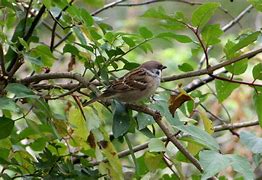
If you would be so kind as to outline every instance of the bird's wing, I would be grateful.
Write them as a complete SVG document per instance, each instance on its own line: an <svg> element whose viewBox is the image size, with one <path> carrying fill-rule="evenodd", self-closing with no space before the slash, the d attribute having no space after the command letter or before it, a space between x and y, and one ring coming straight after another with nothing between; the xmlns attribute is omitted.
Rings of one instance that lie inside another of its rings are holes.
<svg viewBox="0 0 262 180"><path fill-rule="evenodd" d="M145 69L141 68L134 71L129 72L129 73L119 79L112 82L112 83L104 92L105 96L107 93L108 95L111 94L111 95L116 93L128 91L134 90L138 90L142 91L146 89L147 87L147 80L145 77L147 73Z"/></svg>

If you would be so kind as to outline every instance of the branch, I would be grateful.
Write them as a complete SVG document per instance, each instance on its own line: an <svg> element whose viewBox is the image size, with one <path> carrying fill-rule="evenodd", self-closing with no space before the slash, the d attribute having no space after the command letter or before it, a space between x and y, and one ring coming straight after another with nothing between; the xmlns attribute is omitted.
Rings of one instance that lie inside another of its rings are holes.
<svg viewBox="0 0 262 180"><path fill-rule="evenodd" d="M133 110L145 113L151 115L162 130L167 137L178 149L197 169L201 172L203 172L203 170L199 162L193 155L189 153L187 149L183 147L183 146L173 134L175 134L174 133L171 127L172 127L168 122L164 120L159 112L148 108L147 107L130 104L129 103L128 107Z"/></svg>
<svg viewBox="0 0 262 180"><path fill-rule="evenodd" d="M93 16L94 16L102 12L103 11L113 7L122 2L127 1L125 0L118 0L116 1L115 1L106 5L103 7L99 9L92 13L90 14Z"/></svg>
<svg viewBox="0 0 262 180"><path fill-rule="evenodd" d="M228 124L219 125L214 127L214 131L216 132L226 130L232 130L240 128L254 126L259 125L259 121L257 120L253 121L243 122L240 123Z"/></svg>
<svg viewBox="0 0 262 180"><path fill-rule="evenodd" d="M45 11L46 6L45 8L44 4L40 9L28 31L24 37L22 38L26 41L30 40L29 39L32 35L34 30L41 18ZM14 58L12 60L7 69L8 72L11 71L11 70L16 62L17 60L18 54L16 54ZM20 51L23 50L23 47L20 43L18 46L18 50Z"/></svg>
<svg viewBox="0 0 262 180"><path fill-rule="evenodd" d="M0 73L2 71L3 76L7 75L5 69L5 62L3 48L2 44L0 42L0 66L1 70Z"/></svg>
<svg viewBox="0 0 262 180"><path fill-rule="evenodd" d="M46 74L39 74L22 79L17 82L24 84L29 84L33 82L39 82L43 80L58 79L74 79L83 84L84 86L89 87L90 83L87 79L83 77L79 74L73 73L50 73Z"/></svg>
<svg viewBox="0 0 262 180"><path fill-rule="evenodd" d="M239 23L240 20L249 12L250 12L250 10L254 7L251 5L249 6L242 11L239 15L227 24L226 25L222 27L222 31L226 32L228 30L236 24ZM201 69L205 60L206 54L204 54L201 59L199 65L199 69ZM212 48L212 46L207 49L207 54Z"/></svg>
<svg viewBox="0 0 262 180"><path fill-rule="evenodd" d="M162 78L162 82L174 81L175 80L192 77L208 74L212 74L215 70L217 70L226 66L237 62L242 60L246 58L249 59L250 59L258 54L262 52L262 48L259 49L255 50L254 50L240 56L227 61L223 61L223 62L213 66L211 66L207 69L203 69L195 71L193 71L178 75L175 75L167 77Z"/></svg>

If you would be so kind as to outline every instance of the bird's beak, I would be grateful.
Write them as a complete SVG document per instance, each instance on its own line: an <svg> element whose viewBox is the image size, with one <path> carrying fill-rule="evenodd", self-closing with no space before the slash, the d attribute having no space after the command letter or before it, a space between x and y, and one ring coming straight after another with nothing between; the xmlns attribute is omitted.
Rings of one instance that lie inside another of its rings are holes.
<svg viewBox="0 0 262 180"><path fill-rule="evenodd" d="M166 66L162 66L161 70L168 68Z"/></svg>

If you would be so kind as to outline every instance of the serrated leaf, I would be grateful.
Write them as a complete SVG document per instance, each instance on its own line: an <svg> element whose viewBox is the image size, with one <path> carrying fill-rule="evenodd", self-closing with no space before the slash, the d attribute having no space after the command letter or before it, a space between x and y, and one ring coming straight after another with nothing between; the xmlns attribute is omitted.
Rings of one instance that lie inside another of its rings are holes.
<svg viewBox="0 0 262 180"><path fill-rule="evenodd" d="M258 118L260 127L262 127L262 110L261 112L262 108L262 92L258 92L258 93L255 92L253 97L256 111L257 113Z"/></svg>
<svg viewBox="0 0 262 180"><path fill-rule="evenodd" d="M8 110L14 112L19 112L19 108L13 100L9 98L5 97L0 97L0 109L4 110Z"/></svg>
<svg viewBox="0 0 262 180"><path fill-rule="evenodd" d="M128 130L130 126L130 118L128 112L128 111L124 105L119 103L120 102L114 101L115 102L113 106L113 124L112 129L114 137L117 138L125 134Z"/></svg>
<svg viewBox="0 0 262 180"><path fill-rule="evenodd" d="M148 39L153 37L153 34L148 28L144 27L140 27L139 30L139 32L143 38Z"/></svg>
<svg viewBox="0 0 262 180"><path fill-rule="evenodd" d="M254 153L262 153L262 138L258 137L254 134L249 132L244 131L240 133L240 142L243 144Z"/></svg>
<svg viewBox="0 0 262 180"><path fill-rule="evenodd" d="M183 126L175 126L175 128L180 130L186 133L187 133L193 137L197 142L206 147L212 150L219 150L219 146L215 139L209 134L201 129L197 127L192 125L186 125L188 126L181 125Z"/></svg>
<svg viewBox="0 0 262 180"><path fill-rule="evenodd" d="M32 90L21 84L15 83L11 83L7 85L5 89L10 92L16 95L15 99L24 98L38 98L38 96L34 94L34 92Z"/></svg>
<svg viewBox="0 0 262 180"><path fill-rule="evenodd" d="M233 91L234 90L239 87L239 84L227 82L228 81L216 80L215 79L215 84L217 95L219 102L223 102L229 95L230 97L230 95Z"/></svg>
<svg viewBox="0 0 262 180"><path fill-rule="evenodd" d="M148 147L150 152L165 152L166 148L165 150L165 146L163 142L164 141L159 140L161 139L155 138L151 138L149 142Z"/></svg>
<svg viewBox="0 0 262 180"><path fill-rule="evenodd" d="M259 64L256 64L253 68L252 72L254 80L258 79L261 80L262 80L262 63L257 63Z"/></svg>
<svg viewBox="0 0 262 180"><path fill-rule="evenodd" d="M220 29L220 25L216 24L214 25L209 25L205 27L201 33L202 35L203 40L207 46L216 44L220 42L219 36L220 37L223 33L224 32Z"/></svg>
<svg viewBox="0 0 262 180"><path fill-rule="evenodd" d="M197 27L202 27L208 22L215 12L218 7L220 7L220 3L210 2L211 3L206 3L200 6L193 12L192 17L192 24Z"/></svg>
<svg viewBox="0 0 262 180"><path fill-rule="evenodd" d="M0 139L3 139L9 136L11 133L14 127L14 121L12 119L5 117L0 117Z"/></svg>

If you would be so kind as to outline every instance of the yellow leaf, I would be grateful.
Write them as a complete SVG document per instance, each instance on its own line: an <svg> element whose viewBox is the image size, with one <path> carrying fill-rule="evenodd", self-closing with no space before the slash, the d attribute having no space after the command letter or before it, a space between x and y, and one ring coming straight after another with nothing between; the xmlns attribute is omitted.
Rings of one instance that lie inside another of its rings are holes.
<svg viewBox="0 0 262 180"><path fill-rule="evenodd" d="M194 156L198 154L200 150L204 149L202 148L204 147L196 143L188 142L188 144L187 148L190 153Z"/></svg>
<svg viewBox="0 0 262 180"><path fill-rule="evenodd" d="M205 131L210 134L213 134L214 133L213 122L207 117L206 112L200 111L199 110L200 118L202 119L204 126Z"/></svg>

